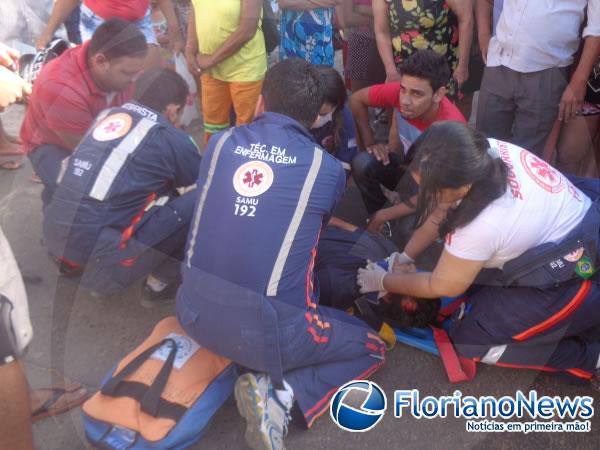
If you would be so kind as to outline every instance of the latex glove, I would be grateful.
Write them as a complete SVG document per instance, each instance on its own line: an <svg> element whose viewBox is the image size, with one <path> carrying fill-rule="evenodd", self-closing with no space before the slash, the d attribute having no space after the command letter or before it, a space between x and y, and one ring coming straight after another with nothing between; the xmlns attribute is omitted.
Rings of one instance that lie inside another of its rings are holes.
<svg viewBox="0 0 600 450"><path fill-rule="evenodd" d="M357 283L362 294L373 292L378 292L380 297L387 293L383 286L383 279L388 272L385 269L374 263L369 263L366 268L359 268L357 276Z"/></svg>
<svg viewBox="0 0 600 450"><path fill-rule="evenodd" d="M392 268L396 265L412 264L414 263L414 259L407 255L406 252L399 253L397 252L393 252L387 259L390 269L392 272Z"/></svg>

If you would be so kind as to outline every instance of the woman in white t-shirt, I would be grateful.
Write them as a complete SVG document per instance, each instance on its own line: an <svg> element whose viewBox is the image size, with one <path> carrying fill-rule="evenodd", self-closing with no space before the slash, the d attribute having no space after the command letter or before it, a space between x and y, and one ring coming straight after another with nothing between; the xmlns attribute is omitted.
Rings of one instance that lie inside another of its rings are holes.
<svg viewBox="0 0 600 450"><path fill-rule="evenodd" d="M461 356L492 364L565 371L591 380L599 367L600 343L580 339L590 329L600 324L600 290L594 273L600 223L599 203L595 202L553 167L526 150L504 142L486 138L457 122L441 122L430 127L415 143L411 150L415 155L409 169L420 187L416 216L416 231L397 261L408 264L439 236L446 239L444 250L433 272L388 274L374 263L359 271L358 280L362 292L385 291L423 298L454 297L469 291L469 313L453 325L450 334ZM598 189L589 190L596 197Z"/></svg>

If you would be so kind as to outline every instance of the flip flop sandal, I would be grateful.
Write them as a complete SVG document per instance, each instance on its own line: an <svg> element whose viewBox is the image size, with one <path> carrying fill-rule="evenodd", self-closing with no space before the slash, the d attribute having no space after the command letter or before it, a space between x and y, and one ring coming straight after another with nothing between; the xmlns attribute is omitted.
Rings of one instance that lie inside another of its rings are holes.
<svg viewBox="0 0 600 450"><path fill-rule="evenodd" d="M0 162L0 169L5 170L16 170L22 167L23 163L22 162L9 160L10 161L6 161Z"/></svg>
<svg viewBox="0 0 600 450"><path fill-rule="evenodd" d="M51 416L55 416L66 412L75 407L81 405L88 397L88 391L79 384L74 384L68 385L64 384L62 385L56 385L46 388L37 389L33 391L35 393L48 392L48 397L41 405L32 412L31 421L35 422L42 420Z"/></svg>

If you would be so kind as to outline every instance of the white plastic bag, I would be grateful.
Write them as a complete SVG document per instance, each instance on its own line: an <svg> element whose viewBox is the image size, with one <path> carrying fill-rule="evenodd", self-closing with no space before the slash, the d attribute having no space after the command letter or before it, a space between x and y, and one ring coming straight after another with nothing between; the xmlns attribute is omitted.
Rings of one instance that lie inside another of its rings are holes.
<svg viewBox="0 0 600 450"><path fill-rule="evenodd" d="M18 48L22 53L26 53L26 46L33 46L35 40L41 33L45 29L47 20L53 8L54 0L0 0L0 41L10 46ZM63 25L55 34L60 37L65 39L66 35ZM34 47L30 47L35 52Z"/></svg>
<svg viewBox="0 0 600 450"><path fill-rule="evenodd" d="M188 126L193 121L200 118L200 114L198 106L198 91L196 82L193 76L188 69L184 54L180 53L175 56L175 71L185 80L188 85L189 91L188 99L183 111L181 121L183 126Z"/></svg>

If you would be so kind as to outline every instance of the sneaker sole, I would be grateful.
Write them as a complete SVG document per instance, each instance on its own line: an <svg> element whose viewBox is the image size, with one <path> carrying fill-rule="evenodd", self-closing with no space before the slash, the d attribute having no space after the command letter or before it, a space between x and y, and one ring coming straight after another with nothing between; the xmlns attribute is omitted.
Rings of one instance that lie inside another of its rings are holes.
<svg viewBox="0 0 600 450"><path fill-rule="evenodd" d="M254 450L285 450L284 448L276 449L272 446L269 437L264 434L260 431L261 418L263 413L260 403L262 399L258 392L258 387L253 377L241 376L235 386L234 393L237 406L239 412L246 421L245 439L249 446Z"/></svg>
<svg viewBox="0 0 600 450"><path fill-rule="evenodd" d="M173 305L176 300L176 292L171 296L167 298L159 299L152 298L148 296L145 292L144 286L142 285L138 292L138 296L140 304L144 307L150 309Z"/></svg>

